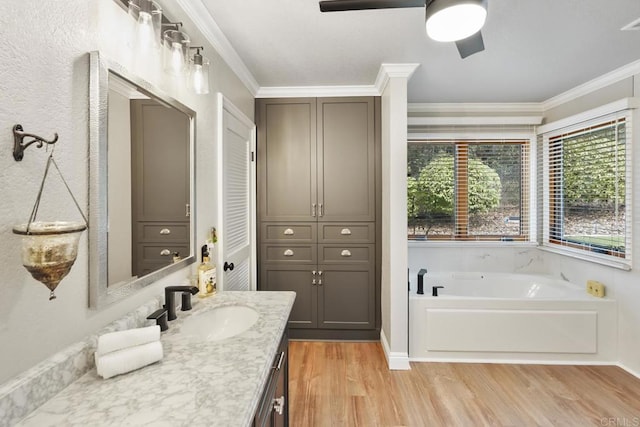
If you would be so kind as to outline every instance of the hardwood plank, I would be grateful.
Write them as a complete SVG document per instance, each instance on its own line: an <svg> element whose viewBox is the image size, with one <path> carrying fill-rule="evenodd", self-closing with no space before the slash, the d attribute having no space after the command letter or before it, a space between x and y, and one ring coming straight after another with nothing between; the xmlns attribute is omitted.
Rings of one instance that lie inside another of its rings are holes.
<svg viewBox="0 0 640 427"><path fill-rule="evenodd" d="M611 366L593 366L421 363L411 363L412 371L389 371L379 343L327 342L310 342L292 341L289 348L290 378L289 390L290 422L291 427L354 426L628 426L640 425L640 380L619 368Z"/></svg>

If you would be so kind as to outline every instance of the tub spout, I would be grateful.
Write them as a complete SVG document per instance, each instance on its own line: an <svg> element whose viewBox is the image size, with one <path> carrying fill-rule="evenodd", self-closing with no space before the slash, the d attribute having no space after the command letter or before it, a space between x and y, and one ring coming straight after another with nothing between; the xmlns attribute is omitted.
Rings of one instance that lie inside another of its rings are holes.
<svg viewBox="0 0 640 427"><path fill-rule="evenodd" d="M445 287L443 286L432 286L432 296L436 297L439 296L438 293L438 289L442 289Z"/></svg>
<svg viewBox="0 0 640 427"><path fill-rule="evenodd" d="M417 294L422 295L424 294L424 288L423 290L424 284L424 276L427 272L427 270L423 268L419 270L418 275L418 285Z"/></svg>

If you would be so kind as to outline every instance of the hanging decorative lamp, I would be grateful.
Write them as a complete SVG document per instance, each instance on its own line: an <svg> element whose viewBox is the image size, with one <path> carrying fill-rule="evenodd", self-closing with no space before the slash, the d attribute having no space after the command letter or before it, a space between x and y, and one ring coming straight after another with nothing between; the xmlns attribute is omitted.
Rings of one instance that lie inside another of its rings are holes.
<svg viewBox="0 0 640 427"><path fill-rule="evenodd" d="M38 194L28 222L13 227L13 233L17 234L22 236L22 263L35 279L44 284L50 291L49 301L56 298L54 291L61 281L70 271L77 257L79 239L81 234L88 226L88 222L55 161L52 151L48 158ZM84 221L37 221L37 216L46 179L52 163L58 172L66 188L74 202ZM18 162L22 160L24 149L35 142L38 147L42 147L43 143L54 144L57 140L57 133L54 141L47 141L34 135L23 132L21 125L15 125L14 130L14 156ZM34 137L32 141L26 143L22 142L25 137ZM16 151L20 152L16 158Z"/></svg>

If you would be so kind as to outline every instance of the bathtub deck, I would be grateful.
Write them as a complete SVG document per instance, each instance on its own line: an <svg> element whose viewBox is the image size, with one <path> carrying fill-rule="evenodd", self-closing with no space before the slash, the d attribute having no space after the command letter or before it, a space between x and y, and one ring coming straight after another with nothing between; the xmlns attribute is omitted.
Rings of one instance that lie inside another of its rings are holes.
<svg viewBox="0 0 640 427"><path fill-rule="evenodd" d="M377 343L290 342L290 425L295 426L515 426L624 426L640 425L640 380L617 367L603 366L518 365L486 364L412 363L412 371L388 371L382 349Z"/></svg>

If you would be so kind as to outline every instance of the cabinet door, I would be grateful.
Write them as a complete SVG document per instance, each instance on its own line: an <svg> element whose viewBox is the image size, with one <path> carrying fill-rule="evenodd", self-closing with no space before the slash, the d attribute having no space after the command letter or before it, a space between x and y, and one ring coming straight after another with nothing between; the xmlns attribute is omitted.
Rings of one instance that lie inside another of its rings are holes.
<svg viewBox="0 0 640 427"><path fill-rule="evenodd" d="M321 284L317 285L319 303L318 324L320 328L335 329L370 329L375 327L375 273L371 264L358 266L320 265L321 277Z"/></svg>
<svg viewBox="0 0 640 427"><path fill-rule="evenodd" d="M289 327L296 328L312 328L317 326L318 307L317 294L317 286L313 284L313 271L317 270L317 265L283 265L263 264L261 268L260 286L262 290L273 291L292 291L296 292L296 298L290 314Z"/></svg>
<svg viewBox="0 0 640 427"><path fill-rule="evenodd" d="M259 177L259 217L264 221L316 221L317 196L316 136L316 99L257 99L258 141L257 145Z"/></svg>
<svg viewBox="0 0 640 427"><path fill-rule="evenodd" d="M373 98L318 98L318 187L319 221L375 221L375 139L374 102Z"/></svg>
<svg viewBox="0 0 640 427"><path fill-rule="evenodd" d="M185 115L153 100L131 100L132 185L133 219L134 223L139 221L180 222L189 223L188 206L190 198L189 157L189 118Z"/></svg>

